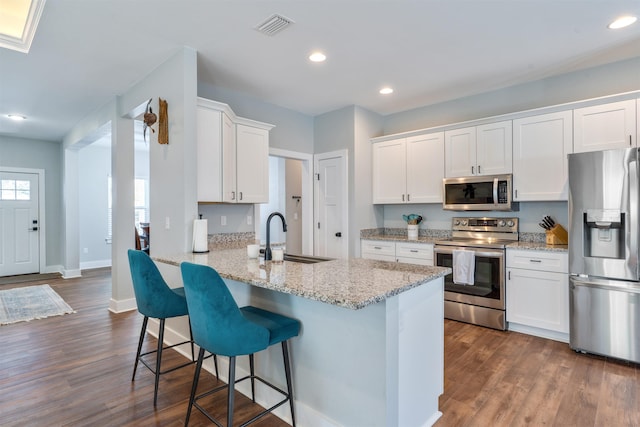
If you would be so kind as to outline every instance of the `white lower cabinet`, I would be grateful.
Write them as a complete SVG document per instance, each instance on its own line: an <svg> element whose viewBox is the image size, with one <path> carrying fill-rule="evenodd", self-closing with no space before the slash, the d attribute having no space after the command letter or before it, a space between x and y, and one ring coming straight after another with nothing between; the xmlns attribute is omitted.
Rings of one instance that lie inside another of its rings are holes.
<svg viewBox="0 0 640 427"><path fill-rule="evenodd" d="M563 252L520 250L507 249L506 315L510 330L521 332L561 341L568 342L569 324L569 294L568 271L568 254Z"/></svg>
<svg viewBox="0 0 640 427"><path fill-rule="evenodd" d="M370 259L420 265L430 266L434 266L433 254L434 244L426 243L400 242L372 240L361 240L361 258Z"/></svg>

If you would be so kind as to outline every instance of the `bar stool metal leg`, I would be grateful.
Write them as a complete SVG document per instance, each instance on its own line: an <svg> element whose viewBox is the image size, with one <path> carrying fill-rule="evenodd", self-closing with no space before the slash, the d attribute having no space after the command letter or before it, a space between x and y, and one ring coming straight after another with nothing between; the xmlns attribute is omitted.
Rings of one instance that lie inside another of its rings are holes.
<svg viewBox="0 0 640 427"><path fill-rule="evenodd" d="M229 359L229 367L228 390L228 405L227 427L233 427L234 398L235 392L235 379L236 357L232 355Z"/></svg>
<svg viewBox="0 0 640 427"><path fill-rule="evenodd" d="M196 392L199 380L199 378L202 366L204 357L204 352L205 352L204 348L200 348L196 366L189 403L185 423L185 427L188 426L189 421L191 412L194 404Z"/></svg>
<svg viewBox="0 0 640 427"><path fill-rule="evenodd" d="M254 358L254 354L250 354L249 356L250 368L251 392L252 394L252 400L255 404L255 369Z"/></svg>
<svg viewBox="0 0 640 427"><path fill-rule="evenodd" d="M133 370L132 381L134 381L140 356L144 338L146 331L148 321L148 317L144 315L138 346L136 357Z"/></svg>
<svg viewBox="0 0 640 427"><path fill-rule="evenodd" d="M290 365L288 347L286 339L285 341L282 341L282 349L285 368L285 373L287 388L292 420L292 427L296 426L295 419L294 411L293 394L291 376L291 372Z"/></svg>
<svg viewBox="0 0 640 427"><path fill-rule="evenodd" d="M156 361L155 379L154 392L154 408L157 404L157 398L160 375L161 361L163 347L163 343L165 324L165 319L160 319L159 331L158 336L158 344L156 356L157 356Z"/></svg>

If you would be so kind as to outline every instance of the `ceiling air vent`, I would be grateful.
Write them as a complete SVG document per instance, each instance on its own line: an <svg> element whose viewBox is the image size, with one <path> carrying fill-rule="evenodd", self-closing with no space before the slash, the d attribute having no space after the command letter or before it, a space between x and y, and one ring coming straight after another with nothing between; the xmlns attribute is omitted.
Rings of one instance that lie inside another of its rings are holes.
<svg viewBox="0 0 640 427"><path fill-rule="evenodd" d="M257 25L256 25L255 29L264 34L269 36L273 36L287 27L295 21L278 14L273 14L265 20Z"/></svg>

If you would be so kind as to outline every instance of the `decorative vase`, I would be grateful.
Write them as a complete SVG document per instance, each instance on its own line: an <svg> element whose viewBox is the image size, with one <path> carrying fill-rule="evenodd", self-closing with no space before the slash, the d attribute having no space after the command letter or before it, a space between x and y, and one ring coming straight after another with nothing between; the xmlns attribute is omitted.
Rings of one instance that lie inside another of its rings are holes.
<svg viewBox="0 0 640 427"><path fill-rule="evenodd" d="M408 224L407 227L407 234L408 240L416 240L418 239L419 231L419 225L417 224Z"/></svg>

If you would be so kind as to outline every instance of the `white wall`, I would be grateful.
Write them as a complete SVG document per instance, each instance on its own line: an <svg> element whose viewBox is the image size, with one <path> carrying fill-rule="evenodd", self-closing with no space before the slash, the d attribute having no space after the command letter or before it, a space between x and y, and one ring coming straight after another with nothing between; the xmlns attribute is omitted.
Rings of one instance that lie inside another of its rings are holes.
<svg viewBox="0 0 640 427"><path fill-rule="evenodd" d="M285 204L284 213L287 220L286 247L288 253L303 254L302 241L302 200L294 197L301 197L302 193L302 160L285 159L285 185L286 189L285 194Z"/></svg>
<svg viewBox="0 0 640 427"><path fill-rule="evenodd" d="M632 91L640 89L640 57L633 59L544 79L503 89L393 114L384 117L384 135L477 119L593 98Z"/></svg>
<svg viewBox="0 0 640 427"><path fill-rule="evenodd" d="M80 269L107 266L111 266L111 244L105 240L108 236L108 178L111 174L111 145L105 146L92 144L78 151L79 197L79 234L80 256Z"/></svg>

